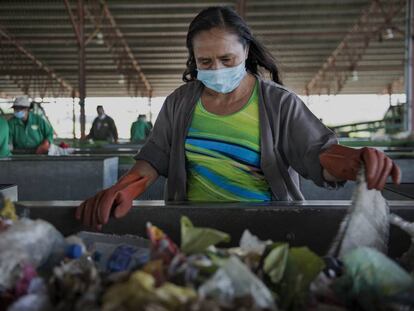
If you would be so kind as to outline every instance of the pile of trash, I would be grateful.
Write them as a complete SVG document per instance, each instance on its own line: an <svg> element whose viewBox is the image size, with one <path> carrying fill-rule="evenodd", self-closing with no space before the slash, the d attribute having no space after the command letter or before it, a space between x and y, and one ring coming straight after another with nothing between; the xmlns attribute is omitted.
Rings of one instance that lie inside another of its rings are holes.
<svg viewBox="0 0 414 311"><path fill-rule="evenodd" d="M385 256L390 223L399 226L414 238L414 225L390 213L387 205L380 193L374 190L367 191L364 182L360 182L348 214L343 222L327 256L321 257L306 247L294 247L285 242L263 241L245 229L238 247L228 248L218 247L230 241L229 234L214 229L196 227L185 215L181 219L181 242L179 247L160 228L148 223L147 228L147 239L130 236L121 236L84 232L64 238L51 224L44 221L17 217L10 202L6 202L0 208L0 310L19 311L77 310L130 311L134 310L155 311L283 310L414 310L414 279L411 274L414 268L414 246L397 262Z"/></svg>

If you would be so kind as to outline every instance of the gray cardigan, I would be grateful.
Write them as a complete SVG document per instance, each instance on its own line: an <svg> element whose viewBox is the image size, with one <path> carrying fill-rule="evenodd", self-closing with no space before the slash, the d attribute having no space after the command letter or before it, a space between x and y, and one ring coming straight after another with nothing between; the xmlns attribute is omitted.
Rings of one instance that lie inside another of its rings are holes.
<svg viewBox="0 0 414 311"><path fill-rule="evenodd" d="M322 176L322 168L319 161L319 154L333 144L338 143L335 135L320 122L299 98L296 94L273 82L257 77L259 84L259 112L261 143L261 168L273 194L273 200L300 200L304 199L299 187L299 178L298 173L304 177L313 180L318 186L337 186L333 183L327 183ZM194 109L204 87L199 81L191 81L180 87L167 97L159 114L152 132L146 143L135 157L136 160L144 160L151 164L158 173L168 178L166 196L166 201L186 201L187 183L186 160L184 146L189 127L191 123Z"/></svg>

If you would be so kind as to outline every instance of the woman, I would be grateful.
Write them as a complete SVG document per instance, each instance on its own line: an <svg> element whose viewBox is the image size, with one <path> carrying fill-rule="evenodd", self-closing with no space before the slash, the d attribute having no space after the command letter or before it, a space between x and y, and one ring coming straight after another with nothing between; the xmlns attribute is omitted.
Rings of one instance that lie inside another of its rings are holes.
<svg viewBox="0 0 414 311"><path fill-rule="evenodd" d="M102 191L79 206L75 216L85 224L98 228L107 222L111 212L117 217L122 217L129 211L133 199L143 192L159 175L168 177L166 199L176 201L242 201L303 200L298 181L298 173L321 186L337 187L347 180L355 180L362 161L365 165L369 188L382 189L389 174L397 184L400 178L399 168L384 154L372 148L354 149L337 145L336 136L316 118L296 95L283 87L279 77L279 72L271 55L252 35L247 25L232 9L225 7L212 7L202 11L190 24L187 39L189 56L183 78L186 83L167 97L149 139L137 155L135 166L112 187ZM267 70L273 81L263 80L259 74L259 69Z"/></svg>

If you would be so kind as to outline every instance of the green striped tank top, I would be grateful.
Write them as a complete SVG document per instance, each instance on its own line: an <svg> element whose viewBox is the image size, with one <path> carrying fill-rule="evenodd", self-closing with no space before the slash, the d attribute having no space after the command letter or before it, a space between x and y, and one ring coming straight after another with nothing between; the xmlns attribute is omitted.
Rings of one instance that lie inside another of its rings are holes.
<svg viewBox="0 0 414 311"><path fill-rule="evenodd" d="M269 186L265 179L260 166L260 140L258 88L257 83L248 102L241 110L229 115L218 115L208 112L204 107L200 99L196 105L193 117L185 143L185 151L187 163L187 197L189 201L270 201L271 197Z"/></svg>

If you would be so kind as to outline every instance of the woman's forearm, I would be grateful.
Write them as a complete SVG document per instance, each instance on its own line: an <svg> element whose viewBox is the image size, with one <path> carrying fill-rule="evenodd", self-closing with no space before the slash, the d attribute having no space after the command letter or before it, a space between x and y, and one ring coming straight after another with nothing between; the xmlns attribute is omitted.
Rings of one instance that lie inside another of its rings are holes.
<svg viewBox="0 0 414 311"><path fill-rule="evenodd" d="M142 160L138 160L132 168L124 175L120 178L119 182L122 182L123 179L128 179L132 176L136 176L138 178L143 177L147 177L148 179L147 183L146 184L146 188L148 188L158 177L159 176L156 170L146 161Z"/></svg>

